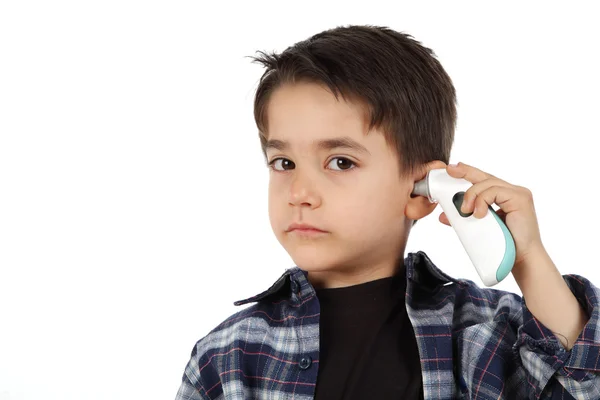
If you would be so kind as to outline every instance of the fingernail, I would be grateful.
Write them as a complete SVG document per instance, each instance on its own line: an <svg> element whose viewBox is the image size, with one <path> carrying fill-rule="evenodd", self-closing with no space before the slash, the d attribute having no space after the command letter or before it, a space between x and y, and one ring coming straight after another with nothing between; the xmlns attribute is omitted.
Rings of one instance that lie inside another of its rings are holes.
<svg viewBox="0 0 600 400"><path fill-rule="evenodd" d="M456 168L458 165L454 163L448 165L451 167Z"/></svg>

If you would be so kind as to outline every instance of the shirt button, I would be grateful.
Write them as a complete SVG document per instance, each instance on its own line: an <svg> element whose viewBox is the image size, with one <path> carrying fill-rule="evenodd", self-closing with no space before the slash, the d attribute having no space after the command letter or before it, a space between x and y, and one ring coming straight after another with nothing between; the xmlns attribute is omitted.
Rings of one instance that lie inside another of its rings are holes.
<svg viewBox="0 0 600 400"><path fill-rule="evenodd" d="M294 280L292 280L291 283L291 289L293 292L294 293L299 293L300 291L300 285Z"/></svg>
<svg viewBox="0 0 600 400"><path fill-rule="evenodd" d="M305 356L307 357L304 357L300 360L299 367L304 370L308 369L312 363L312 358L309 356Z"/></svg>

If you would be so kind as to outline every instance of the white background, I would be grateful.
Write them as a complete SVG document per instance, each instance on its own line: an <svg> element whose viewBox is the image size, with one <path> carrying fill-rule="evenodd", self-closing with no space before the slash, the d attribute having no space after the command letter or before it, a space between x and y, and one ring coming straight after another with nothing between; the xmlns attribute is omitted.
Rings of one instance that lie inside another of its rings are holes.
<svg viewBox="0 0 600 400"><path fill-rule="evenodd" d="M205 3L198 1L25 1L0 3L0 400L173 399L195 342L237 309L232 302L262 292L293 263L272 234L267 215L268 172L263 160L252 114L252 99L263 68L247 59L258 50L279 51L322 30L348 24L384 25L410 34L435 51L457 87L460 118L451 162L464 161L533 192L544 243L561 272L581 274L599 285L598 236L598 118L600 87L598 49L600 26L591 5L508 2L498 4L427 2L361 2L356 7L344 2L273 2ZM480 282L453 230L438 222L439 208L414 228L406 251L424 250L448 274ZM519 292L511 275L496 288Z"/></svg>

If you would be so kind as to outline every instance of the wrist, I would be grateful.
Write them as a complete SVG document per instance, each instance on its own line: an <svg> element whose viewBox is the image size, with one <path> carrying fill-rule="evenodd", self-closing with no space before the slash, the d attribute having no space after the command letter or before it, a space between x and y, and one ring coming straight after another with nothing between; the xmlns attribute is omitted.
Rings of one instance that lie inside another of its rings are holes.
<svg viewBox="0 0 600 400"><path fill-rule="evenodd" d="M512 271L511 271L519 287L523 290L523 286L527 285L531 282L532 283L539 279L547 278L555 274L560 274L557 269L542 243L539 243L531 247L531 248L528 252L515 261Z"/></svg>

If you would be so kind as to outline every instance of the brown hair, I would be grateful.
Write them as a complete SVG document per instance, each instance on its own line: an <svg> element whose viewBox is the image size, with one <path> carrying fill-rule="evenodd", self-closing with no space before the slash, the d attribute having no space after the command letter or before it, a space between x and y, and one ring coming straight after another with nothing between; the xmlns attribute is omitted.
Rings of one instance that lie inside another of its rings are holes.
<svg viewBox="0 0 600 400"><path fill-rule="evenodd" d="M254 101L254 115L258 130L263 154L266 158L265 144L268 138L267 113L269 99L274 90L285 84L303 81L326 85L337 99L339 93L345 99L357 100L365 107L369 129L380 127L389 145L396 150L400 166L399 175L404 178L428 162L438 160L448 163L453 142L457 116L456 109L456 94L452 81L437 59L434 52L417 41L410 35L394 31L388 28L369 25L348 25L324 31L295 44L279 54L258 51L259 57L251 57L253 61L261 63L266 69L259 82Z"/></svg>

